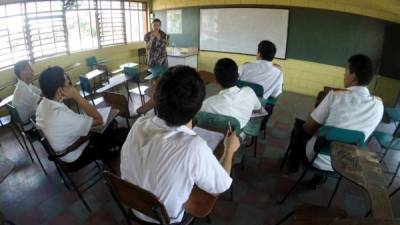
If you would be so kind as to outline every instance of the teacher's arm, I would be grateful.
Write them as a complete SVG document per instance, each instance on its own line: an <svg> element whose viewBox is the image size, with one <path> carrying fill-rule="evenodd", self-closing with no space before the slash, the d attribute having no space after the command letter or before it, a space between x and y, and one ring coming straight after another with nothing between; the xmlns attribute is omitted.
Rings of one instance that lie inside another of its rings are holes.
<svg viewBox="0 0 400 225"><path fill-rule="evenodd" d="M146 44L146 49L148 52L151 48L154 37L153 36L151 33L152 32L149 32L145 35L144 40Z"/></svg>

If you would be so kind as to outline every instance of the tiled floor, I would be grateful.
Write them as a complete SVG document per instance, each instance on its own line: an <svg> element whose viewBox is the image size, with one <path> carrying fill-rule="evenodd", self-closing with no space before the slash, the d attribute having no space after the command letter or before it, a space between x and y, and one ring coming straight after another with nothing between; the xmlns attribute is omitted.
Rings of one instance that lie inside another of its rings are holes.
<svg viewBox="0 0 400 225"><path fill-rule="evenodd" d="M283 93L268 124L267 139L259 138L259 148L257 159L252 156L253 148L249 148L244 171L238 170L237 179L235 183L234 200L229 202L227 194L220 197L211 215L213 225L228 224L267 225L275 223L295 206L304 202L323 205L327 203L334 185L334 180L328 179L327 183L315 190L308 190L304 185L298 188L283 205L277 205L276 201L284 194L297 178L298 174L284 175L279 171L279 164L287 146L289 134L295 117L306 118L313 106L314 98L290 93ZM102 181L87 191L84 195L93 211L89 213L74 193L68 191L62 184L53 164L48 161L39 143L35 144L49 174L48 178L43 174L38 165L31 162L26 153L22 150L8 130L2 129L0 133L1 148L0 153L14 161L17 165L14 171L0 186L0 209L7 217L18 225L47 224L126 224L120 212ZM333 207L345 209L352 216L362 216L368 209L368 197L360 188L344 180L333 202ZM384 167L388 167L392 170L400 158L400 154L392 151L387 157ZM400 217L400 194L392 199L395 215ZM382 124L379 129L392 129L392 125ZM377 144L373 140L370 145L371 149L378 149ZM203 220L198 220L195 224L208 224ZM400 179L392 186L397 188L400 184Z"/></svg>

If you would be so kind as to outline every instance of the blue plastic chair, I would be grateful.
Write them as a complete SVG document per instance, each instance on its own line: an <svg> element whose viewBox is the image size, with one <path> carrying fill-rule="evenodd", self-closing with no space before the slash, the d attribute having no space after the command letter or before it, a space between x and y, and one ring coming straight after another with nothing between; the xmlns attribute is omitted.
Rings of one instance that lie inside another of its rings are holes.
<svg viewBox="0 0 400 225"><path fill-rule="evenodd" d="M338 142L355 145L364 149L366 146L364 133L357 131L339 128L331 126L323 126L318 130L317 135L318 136L314 146L315 155L311 161L306 164L306 167L299 178L296 182L286 194L282 200L278 201L278 204L282 204L287 198L294 189L298 186L309 170L316 174L326 177L330 177L338 179L334 190L328 203L328 206L330 206L335 195L339 187L342 176L334 171L325 171L314 167L313 164L317 156L321 154L330 156L330 144L333 142ZM284 163L289 153L290 149L288 149L285 155Z"/></svg>
<svg viewBox="0 0 400 225"><path fill-rule="evenodd" d="M240 132L241 133L239 121L233 117L222 115L206 112L198 112L193 120L194 125L202 128L223 133L225 133L229 123L239 137ZM244 169L244 160L245 156L244 152L244 148L240 147L238 151L236 152L235 157L233 161L233 165L241 164L241 168ZM233 200L233 185L231 185L230 194L231 200ZM231 176L234 177L234 170L231 171Z"/></svg>
<svg viewBox="0 0 400 225"><path fill-rule="evenodd" d="M94 99L93 97L94 93L92 87L91 87L89 79L84 75L80 75L79 80L80 78L80 84L82 92L84 98L89 97L93 105L95 105Z"/></svg>

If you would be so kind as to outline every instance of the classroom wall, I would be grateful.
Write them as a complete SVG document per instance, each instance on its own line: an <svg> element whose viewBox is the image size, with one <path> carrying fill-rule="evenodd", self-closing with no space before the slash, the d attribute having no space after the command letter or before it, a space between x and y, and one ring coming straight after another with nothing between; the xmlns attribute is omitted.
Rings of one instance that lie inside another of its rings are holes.
<svg viewBox="0 0 400 225"><path fill-rule="evenodd" d="M62 56L53 57L43 60L36 62L32 65L35 74L38 75L42 71L49 66L53 66L57 65L63 67L77 62L81 63L80 67L76 70L72 71L70 75L74 83L79 80L79 75L89 72L89 68L86 64L86 58L91 56L95 56L99 59L104 59L108 60L107 64L109 69L112 70L117 69L119 65L127 62L138 62L138 58L137 51L138 48L144 47L144 42L139 42L135 43L131 43L126 45L121 45L99 49L80 52ZM16 79L13 71L13 67L6 70L0 71L0 86L8 82ZM0 92L0 97L5 97L12 93L14 89L14 86L11 86Z"/></svg>
<svg viewBox="0 0 400 225"><path fill-rule="evenodd" d="M153 0L152 2L153 10L159 10L175 8L179 8L199 6L209 6L232 5L259 5L282 6L289 6L311 8L323 9L354 14L372 17L389 21L400 23L400 4L398 0Z"/></svg>
<svg viewBox="0 0 400 225"><path fill-rule="evenodd" d="M328 1L324 0L318 1L266 1L261 0L255 1L230 1L176 0L168 1L164 0L153 0L153 10L156 16L160 16L166 25L165 9L175 8L173 9L184 7L183 14L183 20L187 19L185 15L187 11L193 11L194 8L209 7L217 7L227 5L231 6L236 4L250 6L248 4L282 6L299 6L309 8L318 8L342 12L346 12L393 21L400 22L400 11L390 9L399 9L400 4L393 1L353 1ZM343 87L343 80L344 66L346 63L347 56L343 56L343 62L339 62L338 57L334 58L334 62L325 61L319 59L323 58L314 59L305 57L300 58L289 58L286 60L276 60L276 62L282 66L285 74L284 83L284 90L314 96L325 86ZM385 104L389 106L395 105L400 89L400 80L389 78L391 75L383 74L385 76L380 76L377 83L371 81L370 90L383 99ZM254 60L254 56L235 54L208 52L201 51L199 57L199 69L211 71L217 59L223 57L228 57L232 58L239 64L249 61ZM374 28L373 33L378 34L384 32L385 25L383 21L370 19L351 15L344 17L353 18L361 23L368 30L370 26L363 21L371 20ZM372 35L373 40L377 43L375 47L381 51L383 43L383 35L379 36ZM176 40L178 47L182 43L182 47L190 47L181 36L171 36L172 40ZM379 53L374 56L378 65L382 53ZM309 11L321 11L319 10L313 10L301 9L295 8L301 13ZM198 25L192 21L191 29L196 29ZM190 16L192 17L198 15L197 13ZM354 41L355 37L349 37ZM289 27L289 31L294 27ZM188 32L183 29L183 33ZM287 49L289 54L291 49ZM183 23L191 23L187 21ZM378 41L375 37L379 37ZM288 44L288 48L292 47ZM324 11L329 14L330 12Z"/></svg>

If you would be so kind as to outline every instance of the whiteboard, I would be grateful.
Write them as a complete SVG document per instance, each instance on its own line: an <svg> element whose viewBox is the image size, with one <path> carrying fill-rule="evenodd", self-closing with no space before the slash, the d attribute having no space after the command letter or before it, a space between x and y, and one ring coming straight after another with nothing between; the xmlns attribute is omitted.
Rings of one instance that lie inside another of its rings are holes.
<svg viewBox="0 0 400 225"><path fill-rule="evenodd" d="M289 14L289 10L285 9L242 8L221 8L217 9L200 9L200 50L226 52L247 54L254 55L257 53L257 49L258 43L262 40L268 40L274 43L277 48L276 58L286 58L286 50L288 26Z"/></svg>

